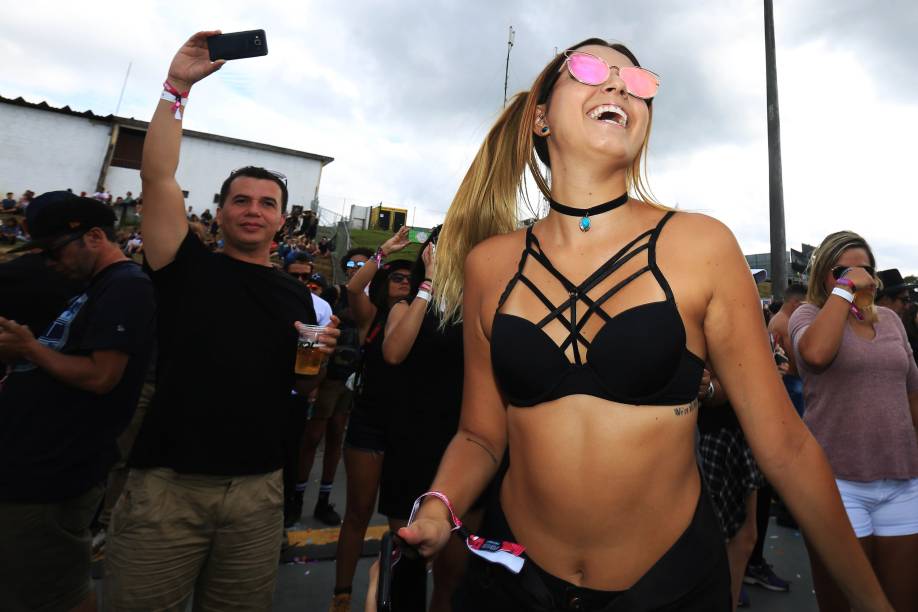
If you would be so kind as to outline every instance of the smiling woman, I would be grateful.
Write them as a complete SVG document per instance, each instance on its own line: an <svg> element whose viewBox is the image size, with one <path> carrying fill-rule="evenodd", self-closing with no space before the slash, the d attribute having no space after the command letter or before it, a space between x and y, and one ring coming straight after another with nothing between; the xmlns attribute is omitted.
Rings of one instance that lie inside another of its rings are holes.
<svg viewBox="0 0 918 612"><path fill-rule="evenodd" d="M731 610L730 581L721 531L695 464L696 399L705 359L712 363L764 472L785 498L857 608L890 609L844 516L824 455L796 416L778 377L763 325L758 295L735 239L725 226L703 215L678 213L654 201L643 174L658 80L625 46L591 38L556 55L527 91L516 96L486 137L450 208L439 243L435 301L447 319L463 319L465 370L461 425L440 465L430 496L420 501L415 521L398 533L427 556L440 551L477 496L496 477L481 537L466 538L474 556L453 610ZM526 194L523 173L527 167L552 209L546 218L523 230L516 230L517 196Z"/></svg>

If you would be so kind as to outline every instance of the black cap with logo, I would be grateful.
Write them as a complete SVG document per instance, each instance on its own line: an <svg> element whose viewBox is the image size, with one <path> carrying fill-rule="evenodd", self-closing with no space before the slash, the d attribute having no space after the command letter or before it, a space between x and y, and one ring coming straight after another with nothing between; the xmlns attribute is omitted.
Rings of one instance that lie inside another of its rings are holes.
<svg viewBox="0 0 918 612"><path fill-rule="evenodd" d="M116 220L115 212L104 203L90 198L80 197L66 191L52 191L40 195L33 199L26 210L26 224L31 237L30 241L10 251L17 252L32 250L50 250L82 235L95 227L106 228L114 227Z"/></svg>

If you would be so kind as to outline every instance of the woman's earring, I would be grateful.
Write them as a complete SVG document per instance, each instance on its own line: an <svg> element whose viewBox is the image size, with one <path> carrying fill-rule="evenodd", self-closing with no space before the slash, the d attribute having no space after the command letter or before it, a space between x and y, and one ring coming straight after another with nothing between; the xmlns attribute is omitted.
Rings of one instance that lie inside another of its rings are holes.
<svg viewBox="0 0 918 612"><path fill-rule="evenodd" d="M547 136L549 134L550 130L548 126L543 126L541 129L541 133L543 136Z"/></svg>

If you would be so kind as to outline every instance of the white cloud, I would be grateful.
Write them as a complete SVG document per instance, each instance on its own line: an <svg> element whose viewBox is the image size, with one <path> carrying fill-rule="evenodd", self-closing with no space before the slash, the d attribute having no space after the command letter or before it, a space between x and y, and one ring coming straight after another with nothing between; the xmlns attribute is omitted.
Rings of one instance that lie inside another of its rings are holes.
<svg viewBox="0 0 918 612"><path fill-rule="evenodd" d="M320 197L324 205L339 212L345 203L373 204L381 201L417 211L416 223L428 225L440 220L484 135L500 110L508 24L518 31L510 65L509 93L526 88L555 48L595 35L626 41L663 79L652 142L651 181L660 199L717 216L733 228L746 252L768 249L768 191L762 5L714 0L695 6L673 0L592 0L540 3L436 0L395 3L354 0L345 5L325 2L185 2L99 0L77 3L0 0L5 29L0 44L0 94L107 114L114 110L128 61L134 62L120 114L148 119L172 54L188 35L199 29L222 27L224 31L258 28L268 31L269 56L232 63L193 90L187 113L187 127L335 156L324 172ZM918 134L918 81L907 59L916 56L912 35L918 24L918 8L911 2L870 3L859 0L779 0L775 7L788 247L818 240L842 226L859 231L873 243L882 264L918 272L918 246L909 233L918 225L914 180Z"/></svg>

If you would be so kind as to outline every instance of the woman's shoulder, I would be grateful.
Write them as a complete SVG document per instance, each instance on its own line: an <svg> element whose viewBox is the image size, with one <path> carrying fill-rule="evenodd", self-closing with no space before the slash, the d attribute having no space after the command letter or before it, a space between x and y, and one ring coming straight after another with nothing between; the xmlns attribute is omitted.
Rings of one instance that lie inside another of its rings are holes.
<svg viewBox="0 0 918 612"><path fill-rule="evenodd" d="M500 234L489 237L476 245L469 251L466 261L466 269L492 269L507 261L511 256L514 267L525 246L525 239L527 228L523 228L504 234Z"/></svg>
<svg viewBox="0 0 918 612"><path fill-rule="evenodd" d="M733 246L736 242L735 236L726 224L719 220L703 213L672 209L658 214L661 219L670 212L675 213L667 223L667 229L663 232L670 232L694 241L703 247L713 248Z"/></svg>

